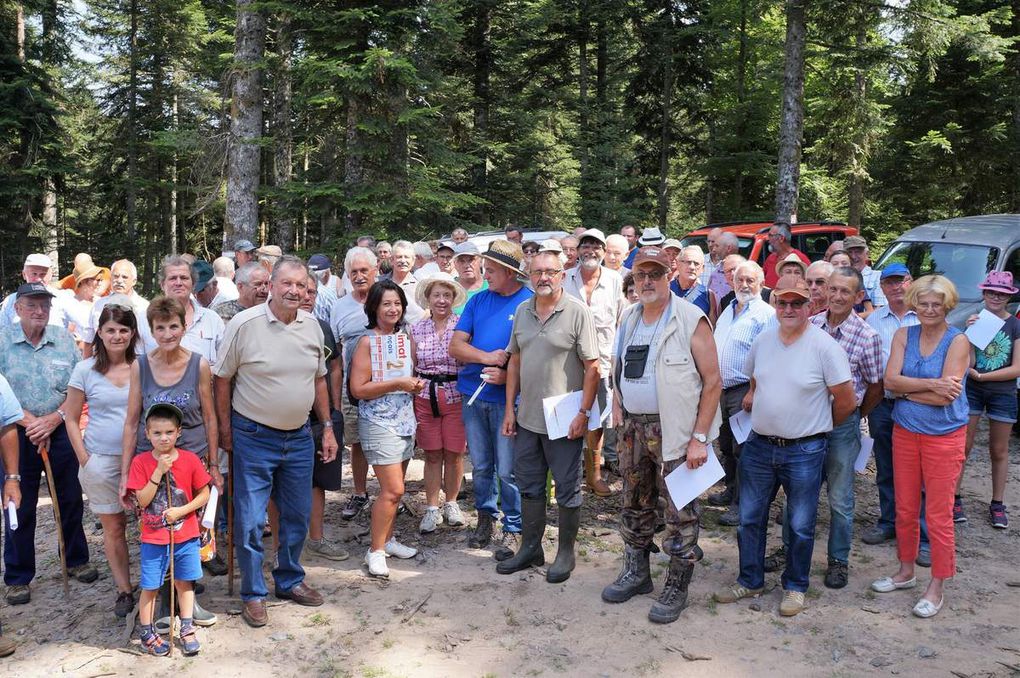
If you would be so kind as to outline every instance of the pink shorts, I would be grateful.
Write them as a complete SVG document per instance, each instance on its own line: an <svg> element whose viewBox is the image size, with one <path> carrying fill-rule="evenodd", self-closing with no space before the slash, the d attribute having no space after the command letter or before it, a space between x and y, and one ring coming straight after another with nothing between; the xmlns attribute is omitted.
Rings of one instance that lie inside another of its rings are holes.
<svg viewBox="0 0 1020 678"><path fill-rule="evenodd" d="M466 448L466 438L462 415L462 400L449 405L441 391L437 396L440 414L438 418L433 416L429 398L414 397L414 409L417 422L417 445L424 450L429 451L444 450L457 453L464 453Z"/></svg>

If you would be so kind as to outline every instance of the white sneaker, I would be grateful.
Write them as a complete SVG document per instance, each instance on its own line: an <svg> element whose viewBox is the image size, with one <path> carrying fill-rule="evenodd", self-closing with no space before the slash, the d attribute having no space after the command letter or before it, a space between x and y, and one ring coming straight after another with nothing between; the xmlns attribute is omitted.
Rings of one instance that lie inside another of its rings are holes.
<svg viewBox="0 0 1020 678"><path fill-rule="evenodd" d="M427 509L421 521L419 529L420 533L424 534L434 532L441 521L441 517L439 507L427 507Z"/></svg>
<svg viewBox="0 0 1020 678"><path fill-rule="evenodd" d="M385 554L388 556L392 556L401 559L409 559L415 557L417 553L417 549L399 543L395 538L391 538L385 545Z"/></svg>
<svg viewBox="0 0 1020 678"><path fill-rule="evenodd" d="M370 576L374 577L389 578L389 571L386 562L386 551L374 551L370 549L365 556L365 562Z"/></svg>
<svg viewBox="0 0 1020 678"><path fill-rule="evenodd" d="M463 526L466 522L459 506L455 501L445 502L443 509L443 517L449 526Z"/></svg>

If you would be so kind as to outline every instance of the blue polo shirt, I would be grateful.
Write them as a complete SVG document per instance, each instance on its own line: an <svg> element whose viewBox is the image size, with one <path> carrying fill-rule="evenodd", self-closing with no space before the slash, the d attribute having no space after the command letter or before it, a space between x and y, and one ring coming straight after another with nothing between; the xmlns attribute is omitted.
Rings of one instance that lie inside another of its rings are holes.
<svg viewBox="0 0 1020 678"><path fill-rule="evenodd" d="M15 423L23 418L23 410L18 400L5 377L0 373L0 428L2 428Z"/></svg>
<svg viewBox="0 0 1020 678"><path fill-rule="evenodd" d="M482 351L491 351L508 348L515 313L519 305L532 297L534 292L523 286L519 291L509 296L502 296L490 290L484 290L474 295L467 303L455 329L470 334L470 345ZM466 363L458 375L457 390L469 398L481 383L481 371L485 366L478 363ZM478 397L482 401L501 404L505 404L505 387L491 385L482 390Z"/></svg>

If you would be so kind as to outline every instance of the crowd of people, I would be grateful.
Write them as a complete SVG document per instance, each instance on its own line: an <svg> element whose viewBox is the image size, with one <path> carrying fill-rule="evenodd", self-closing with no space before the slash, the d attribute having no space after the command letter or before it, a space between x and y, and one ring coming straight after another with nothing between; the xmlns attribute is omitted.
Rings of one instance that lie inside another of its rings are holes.
<svg viewBox="0 0 1020 678"><path fill-rule="evenodd" d="M1020 376L1020 321L1006 310L1017 289L1009 272L990 271L981 287L986 310L1004 322L987 347L976 347L945 319L960 298L952 282L939 274L914 278L901 262L872 270L867 241L858 235L837 242L815 263L793 247L789 224L776 223L768 233L770 253L762 266L743 257L733 233L711 230L707 253L649 228L622 227L616 235L585 228L559 239L533 241L513 227L481 249L459 228L445 242L378 242L364 235L337 265L323 253L304 259L241 239L227 255L209 263L184 254L164 257L159 272L160 294L149 301L138 294L136 266L123 258L102 269L80 253L69 276L54 284L52 261L41 253L26 257L22 283L0 306L0 443L4 472L4 577L8 604L28 604L36 568L35 534L40 481L44 468L55 494L65 575L87 584L99 578L83 530L84 494L102 529L105 556L117 593L111 612L122 618L138 610L142 649L163 656L176 640L186 655L200 651L196 627L216 624L216 615L201 605L203 569L215 577L239 568L243 619L254 628L268 624L265 538L271 534L273 595L302 605L321 606L324 597L306 582L302 558L347 559L350 554L325 525L326 493L341 490L342 451L349 450L352 490L339 515L350 522L371 506L366 575L389 577L388 558L413 559L418 550L396 538L406 470L417 449L423 454L426 507L418 531L465 527L468 548L492 548L497 573L510 574L543 564L548 503L556 503L557 551L545 577L563 583L574 571L583 492L611 496L605 473L622 477L618 524L625 549L619 574L601 593L605 603L621 603L654 589L649 555L661 549L670 559L648 619L659 624L680 618L698 559L700 501L675 506L663 479L681 466L697 470L718 450L725 477L706 502L720 508L719 525L737 527L739 555L732 584L712 594L722 604L761 594L766 572L782 571L781 616L804 610L823 482L830 516L824 586L847 587L855 519L855 468L866 432L873 441L880 515L860 536L869 545L896 540L898 569L869 586L880 594L917 586L916 566L931 568L931 576L912 613L925 619L938 613L955 570L954 524L968 520L959 487L980 417L988 417L992 480L988 519L994 528L1008 527L1005 499L1010 429L1017 419L1016 379ZM782 543L766 555L770 508L782 489ZM129 516L140 521L138 598L130 564ZM470 458L475 524L459 504L467 454ZM0 656L14 652L14 643L0 631ZM367 486L370 465L379 486L373 498Z"/></svg>

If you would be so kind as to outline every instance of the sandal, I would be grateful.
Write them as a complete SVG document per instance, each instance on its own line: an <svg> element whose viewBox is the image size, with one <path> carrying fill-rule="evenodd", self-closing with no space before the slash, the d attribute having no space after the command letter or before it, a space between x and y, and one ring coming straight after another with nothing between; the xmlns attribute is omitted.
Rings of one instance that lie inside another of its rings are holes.
<svg viewBox="0 0 1020 678"><path fill-rule="evenodd" d="M153 633L141 637L141 643L143 648L150 654L154 656L165 656L169 654L171 647L160 635Z"/></svg>
<svg viewBox="0 0 1020 678"><path fill-rule="evenodd" d="M944 601L944 597L942 597L937 605L927 599L923 598L915 605L912 611L914 615L920 618L930 618L936 615L942 608Z"/></svg>
<svg viewBox="0 0 1020 678"><path fill-rule="evenodd" d="M903 582L897 582L891 577L885 577L874 581L871 585L871 589L876 592L883 593L891 592L897 590L914 588L917 582L915 576Z"/></svg>
<svg viewBox="0 0 1020 678"><path fill-rule="evenodd" d="M189 626L181 629L180 638L183 654L187 656L197 655L201 647L196 635L194 626Z"/></svg>

